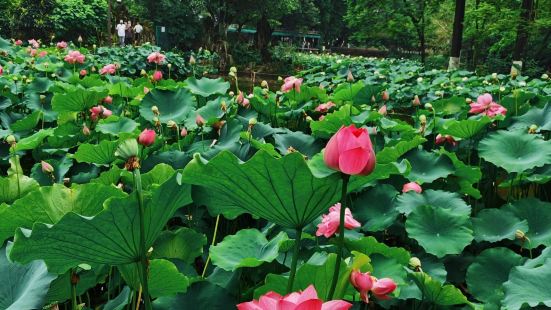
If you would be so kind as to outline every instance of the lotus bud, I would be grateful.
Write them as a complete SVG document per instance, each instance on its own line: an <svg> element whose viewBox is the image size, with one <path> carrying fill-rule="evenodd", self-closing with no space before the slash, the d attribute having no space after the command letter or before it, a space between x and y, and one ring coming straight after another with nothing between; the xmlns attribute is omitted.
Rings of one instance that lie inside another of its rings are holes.
<svg viewBox="0 0 551 310"><path fill-rule="evenodd" d="M85 125L87 124L84 124L82 129L82 133L86 136L90 135L90 129Z"/></svg>
<svg viewBox="0 0 551 310"><path fill-rule="evenodd" d="M376 100L375 96L372 96L371 98L371 102L374 103L376 102Z"/></svg>
<svg viewBox="0 0 551 310"><path fill-rule="evenodd" d="M351 83L354 82L354 77L351 71L352 70L348 70L347 75L347 82Z"/></svg>
<svg viewBox="0 0 551 310"><path fill-rule="evenodd" d="M92 68L91 66L91 71L94 72L98 71L97 70L95 66L93 66Z"/></svg>
<svg viewBox="0 0 551 310"><path fill-rule="evenodd" d="M278 76L277 80L279 81L283 81L283 78L280 76Z"/></svg>
<svg viewBox="0 0 551 310"><path fill-rule="evenodd" d="M147 73L143 68L140 72L141 77L142 76L146 76L147 74Z"/></svg>
<svg viewBox="0 0 551 310"><path fill-rule="evenodd" d="M186 137L188 133L187 129L184 127L183 127L180 132L180 136L182 137Z"/></svg>
<svg viewBox="0 0 551 310"><path fill-rule="evenodd" d="M82 70L81 69L79 73L80 75L81 76L86 76L87 74L87 70L83 69Z"/></svg>
<svg viewBox="0 0 551 310"><path fill-rule="evenodd" d="M236 94L232 91L230 91L229 94L230 97L234 97L235 95Z"/></svg>
<svg viewBox="0 0 551 310"><path fill-rule="evenodd" d="M471 98L467 98L465 99L466 103L470 104L471 102L472 104L472 99Z"/></svg>
<svg viewBox="0 0 551 310"><path fill-rule="evenodd" d="M41 102L45 102L44 101L46 97L46 96L41 94L39 97Z"/></svg>
<svg viewBox="0 0 551 310"><path fill-rule="evenodd" d="M225 101L222 101L221 104L221 110L224 112L228 111L227 110L227 105Z"/></svg>
<svg viewBox="0 0 551 310"><path fill-rule="evenodd" d="M265 80L264 79L261 83L261 87L266 88L268 88L268 82Z"/></svg>
<svg viewBox="0 0 551 310"><path fill-rule="evenodd" d="M168 63L167 66L170 70L172 68L172 64L170 63Z"/></svg>
<svg viewBox="0 0 551 310"><path fill-rule="evenodd" d="M92 49L94 49L98 48L97 47L96 43L95 45L94 43L92 47L94 48Z"/></svg>
<svg viewBox="0 0 551 310"><path fill-rule="evenodd" d="M173 120L169 120L167 123L167 127L174 129L177 129L177 125Z"/></svg>
<svg viewBox="0 0 551 310"><path fill-rule="evenodd" d="M152 120L155 127L159 127L160 125L160 121L158 117L153 117L153 119Z"/></svg>
<svg viewBox="0 0 551 310"><path fill-rule="evenodd" d="M41 161L41 168L43 173L45 173L50 174L54 172L54 169L52 165L44 161Z"/></svg>
<svg viewBox="0 0 551 310"><path fill-rule="evenodd" d="M542 73L541 79L545 80L549 79L549 75L545 73L543 75Z"/></svg>
<svg viewBox="0 0 551 310"><path fill-rule="evenodd" d="M426 109L431 110L433 109L433 107L431 103L427 103L424 105Z"/></svg>
<svg viewBox="0 0 551 310"><path fill-rule="evenodd" d="M235 73L230 71L228 75L235 78L236 77Z"/></svg>
<svg viewBox="0 0 551 310"><path fill-rule="evenodd" d="M421 105L421 102L418 96L419 95L415 95L413 101L412 99L412 104L413 106L417 106Z"/></svg>
<svg viewBox="0 0 551 310"><path fill-rule="evenodd" d="M206 122L205 121L203 117L201 115L197 114L196 119L195 121L197 126L200 127L204 126Z"/></svg>
<svg viewBox="0 0 551 310"><path fill-rule="evenodd" d="M427 123L427 119L425 115L423 115L423 114L419 116L419 120L421 125L425 125Z"/></svg>
<svg viewBox="0 0 551 310"><path fill-rule="evenodd" d="M196 60L194 56L192 54L189 59L189 63L190 65L194 65L196 64Z"/></svg>
<svg viewBox="0 0 551 310"><path fill-rule="evenodd" d="M151 110L154 115L158 116L160 113L158 107L154 105L154 106L151 107Z"/></svg>
<svg viewBox="0 0 551 310"><path fill-rule="evenodd" d="M410 268L416 271L422 270L421 269L421 262L419 258L415 257L411 257L409 261L409 264Z"/></svg>
<svg viewBox="0 0 551 310"><path fill-rule="evenodd" d="M307 123L308 122L309 123L313 121L313 120L311 116L307 116L305 119Z"/></svg>
<svg viewBox="0 0 551 310"><path fill-rule="evenodd" d="M538 128L539 127L535 124L532 124L529 128L528 132L531 134L535 134Z"/></svg>
<svg viewBox="0 0 551 310"><path fill-rule="evenodd" d="M110 96L108 96L104 98L103 101L104 103L108 104L112 104L113 100L114 99Z"/></svg>
<svg viewBox="0 0 551 310"><path fill-rule="evenodd" d="M14 135L8 135L6 138L6 142L11 145L14 145L16 143L16 139Z"/></svg>
<svg viewBox="0 0 551 310"><path fill-rule="evenodd" d="M230 69L230 72L233 72L235 75L237 72L237 68L234 66L233 65Z"/></svg>
<svg viewBox="0 0 551 310"><path fill-rule="evenodd" d="M387 101L390 99L389 94L387 91L383 91L382 96L382 100Z"/></svg>
<svg viewBox="0 0 551 310"><path fill-rule="evenodd" d="M82 35L81 37L80 34L77 40L79 43L82 43L83 41Z"/></svg>
<svg viewBox="0 0 551 310"><path fill-rule="evenodd" d="M132 157L137 157L139 152L138 142L134 139L127 139L120 143L115 152L115 156L119 157L126 160L130 159Z"/></svg>
<svg viewBox="0 0 551 310"><path fill-rule="evenodd" d="M497 73L492 73L492 78L496 80L498 79L498 77Z"/></svg>

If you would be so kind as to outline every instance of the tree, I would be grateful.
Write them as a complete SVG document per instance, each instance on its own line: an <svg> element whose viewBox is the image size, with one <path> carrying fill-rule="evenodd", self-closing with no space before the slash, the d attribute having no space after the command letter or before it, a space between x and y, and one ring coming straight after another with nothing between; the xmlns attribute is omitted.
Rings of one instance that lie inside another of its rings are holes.
<svg viewBox="0 0 551 310"><path fill-rule="evenodd" d="M17 35L24 38L49 39L53 33L53 25L50 20L50 17L54 9L56 4L54 0L18 0L18 3L12 4L14 9L13 14L12 26L15 33Z"/></svg>
<svg viewBox="0 0 551 310"><path fill-rule="evenodd" d="M465 8L466 0L456 0L453 30L451 45L451 50L449 62L448 70L453 70L458 68L460 64L460 57L462 44L463 30L463 24L465 12Z"/></svg>
<svg viewBox="0 0 551 310"><path fill-rule="evenodd" d="M520 18L517 25L517 31L514 49L513 52L513 65L511 68L511 73L517 73L518 70L522 69L522 63L524 56L526 46L528 42L529 36L529 27L533 19L534 15L534 0L523 0L521 7Z"/></svg>

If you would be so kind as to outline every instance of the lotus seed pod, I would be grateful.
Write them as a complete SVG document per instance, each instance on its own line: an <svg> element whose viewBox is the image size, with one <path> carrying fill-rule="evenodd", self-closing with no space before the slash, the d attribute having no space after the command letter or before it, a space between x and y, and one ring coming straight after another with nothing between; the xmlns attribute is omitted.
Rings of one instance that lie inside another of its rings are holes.
<svg viewBox="0 0 551 310"><path fill-rule="evenodd" d="M16 139L14 135L8 135L6 138L6 142L9 144L13 144L16 143Z"/></svg>
<svg viewBox="0 0 551 310"><path fill-rule="evenodd" d="M139 152L138 140L134 139L127 139L120 143L115 152L115 156L119 157L126 160L132 157L137 157Z"/></svg>
<svg viewBox="0 0 551 310"><path fill-rule="evenodd" d="M268 88L268 82L265 80L264 79L261 83L261 87L266 88Z"/></svg>
<svg viewBox="0 0 551 310"><path fill-rule="evenodd" d="M172 120L169 120L167 123L167 127L175 129L173 128L177 128L177 124Z"/></svg>
<svg viewBox="0 0 551 310"><path fill-rule="evenodd" d="M468 98L466 98L466 103L470 104L472 101L472 99Z"/></svg>
<svg viewBox="0 0 551 310"><path fill-rule="evenodd" d="M235 96L235 94L232 90L231 92L230 90L229 95L231 97Z"/></svg>
<svg viewBox="0 0 551 310"><path fill-rule="evenodd" d="M536 124L532 124L529 128L528 132L531 134L535 134L537 132L538 126Z"/></svg>
<svg viewBox="0 0 551 310"><path fill-rule="evenodd" d="M549 75L544 73L543 75L542 73L541 79L545 80L549 79Z"/></svg>
<svg viewBox="0 0 551 310"><path fill-rule="evenodd" d="M257 120L256 118L252 118L248 120L250 121L248 123L250 127L251 125L251 127L257 124Z"/></svg>
<svg viewBox="0 0 551 310"><path fill-rule="evenodd" d="M433 107L431 103L426 103L425 106L426 109L431 110L433 109Z"/></svg>
<svg viewBox="0 0 551 310"><path fill-rule="evenodd" d="M233 65L230 69L230 73L231 72L235 73L233 74L237 73L237 68L234 66Z"/></svg>
<svg viewBox="0 0 551 310"><path fill-rule="evenodd" d="M172 64L170 63L166 65L168 66L167 67L170 69L172 68Z"/></svg>
<svg viewBox="0 0 551 310"><path fill-rule="evenodd" d="M422 124L426 124L427 120L426 116L422 114L422 115L419 116L420 123Z"/></svg>
<svg viewBox="0 0 551 310"><path fill-rule="evenodd" d="M420 259L416 257L411 257L409 261L409 266L414 270L418 270L422 267Z"/></svg>
<svg viewBox="0 0 551 310"><path fill-rule="evenodd" d="M516 230L515 233L515 238L519 240L525 240L526 236L524 232L521 230Z"/></svg>
<svg viewBox="0 0 551 310"><path fill-rule="evenodd" d="M159 115L159 111L158 107L154 105L154 106L151 107L151 110L153 114L158 115Z"/></svg>
<svg viewBox="0 0 551 310"><path fill-rule="evenodd" d="M492 78L496 80L498 79L498 77L497 73L492 73Z"/></svg>

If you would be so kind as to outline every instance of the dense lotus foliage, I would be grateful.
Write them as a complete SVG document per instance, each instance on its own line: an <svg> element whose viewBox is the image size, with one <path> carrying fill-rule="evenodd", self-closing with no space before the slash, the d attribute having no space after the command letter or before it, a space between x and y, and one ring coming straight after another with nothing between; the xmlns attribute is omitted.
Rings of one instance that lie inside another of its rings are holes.
<svg viewBox="0 0 551 310"><path fill-rule="evenodd" d="M84 49L68 43L41 47L39 42L0 42L0 161L2 165L0 181L0 308L5 309L97 309L236 309L345 309L365 307L436 309L452 307L494 309L551 306L551 142L551 82L547 76L533 78L496 74L482 77L468 71L425 71L417 63L405 60L298 54L301 70L277 82L258 81L251 90L239 88L240 72L233 67L226 77L200 77L214 72L208 64L211 55L204 51L185 58L150 46L120 49Z"/></svg>

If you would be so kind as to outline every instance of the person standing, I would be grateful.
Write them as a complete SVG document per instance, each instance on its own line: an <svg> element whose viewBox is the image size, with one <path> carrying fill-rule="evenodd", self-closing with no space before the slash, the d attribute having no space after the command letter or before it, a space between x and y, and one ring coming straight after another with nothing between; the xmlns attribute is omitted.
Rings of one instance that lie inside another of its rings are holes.
<svg viewBox="0 0 551 310"><path fill-rule="evenodd" d="M133 29L134 29L135 41L137 45L141 44L141 34L143 30L143 26L138 21L136 25L135 25Z"/></svg>
<svg viewBox="0 0 551 310"><path fill-rule="evenodd" d="M133 30L132 26L131 21L127 21L126 25L125 34L125 42L128 44L132 45L133 43Z"/></svg>
<svg viewBox="0 0 551 310"><path fill-rule="evenodd" d="M124 46L125 36L126 26L123 21L124 20L120 20L118 25L116 26L117 34L119 39L119 43L120 47L122 47Z"/></svg>

